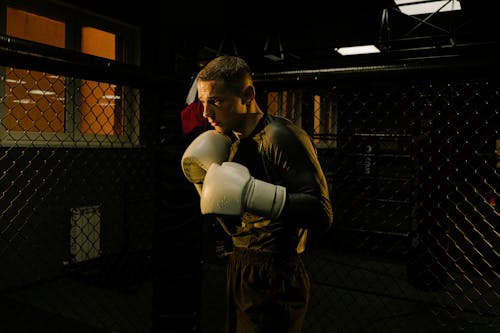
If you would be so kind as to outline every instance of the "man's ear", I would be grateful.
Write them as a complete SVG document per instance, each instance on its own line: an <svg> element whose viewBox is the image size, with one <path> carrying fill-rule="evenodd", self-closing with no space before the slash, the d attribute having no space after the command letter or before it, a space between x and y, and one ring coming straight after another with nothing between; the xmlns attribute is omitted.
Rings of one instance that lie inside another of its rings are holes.
<svg viewBox="0 0 500 333"><path fill-rule="evenodd" d="M248 85L244 90L243 95L244 93L243 103L249 105L255 98L255 93L256 95L255 88L253 85Z"/></svg>

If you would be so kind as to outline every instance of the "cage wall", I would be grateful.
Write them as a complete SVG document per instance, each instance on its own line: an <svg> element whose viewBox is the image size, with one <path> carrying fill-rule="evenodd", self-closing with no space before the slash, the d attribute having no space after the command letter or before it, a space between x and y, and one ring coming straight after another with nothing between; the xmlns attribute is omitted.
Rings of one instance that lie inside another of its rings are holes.
<svg viewBox="0 0 500 333"><path fill-rule="evenodd" d="M22 47L13 38L0 40L0 171L0 306L4 314L0 331L21 332L42 327L55 331L90 332L149 332L153 325L153 277L155 270L152 263L153 241L162 200L157 194L159 190L157 172L179 167L169 146L177 133L177 126L167 116L175 99L160 98L159 89L168 89L170 81L163 77L161 85L138 68L90 56L83 61L81 53L57 52L52 48L23 42Z"/></svg>
<svg viewBox="0 0 500 333"><path fill-rule="evenodd" d="M290 118L305 129L314 138L323 167L328 179L334 211L334 227L325 235L317 235L310 240L304 257L313 283L311 306L304 332L340 332L349 331L414 332L489 331L498 329L500 312L498 276L499 252L498 222L499 112L500 84L485 70L490 64L471 61L457 64L419 64L408 66L374 66L320 70L260 73L257 78L260 103L270 113ZM230 246L224 244L225 237L214 227L209 237L214 243L204 267L206 274L223 276L224 250L230 251ZM208 314L204 326L212 333L222 328L221 308L209 300L204 303ZM223 281L204 280L208 290L223 290Z"/></svg>
<svg viewBox="0 0 500 333"><path fill-rule="evenodd" d="M214 223L199 216L197 194L181 173L179 161L186 144L178 134L180 126L177 83L95 59L82 67L80 58L56 59L39 51L16 53L11 45L1 45L1 98L0 197L0 304L6 319L0 326L11 331L40 327L87 332L140 332L187 331L220 332L224 318L224 266L226 253L231 250L228 239ZM303 72L267 73L256 74L259 103L267 112L285 116L302 126L314 139L328 180L335 213L335 224L327 235L313 235L304 258L310 272L313 290L305 332L382 331L417 331L494 330L499 328L498 244L498 117L500 84L488 72L495 64L472 62L466 65L364 67ZM65 117L61 118L61 101L63 97ZM85 102L86 116L78 115ZM32 107L34 97L42 109Z"/></svg>

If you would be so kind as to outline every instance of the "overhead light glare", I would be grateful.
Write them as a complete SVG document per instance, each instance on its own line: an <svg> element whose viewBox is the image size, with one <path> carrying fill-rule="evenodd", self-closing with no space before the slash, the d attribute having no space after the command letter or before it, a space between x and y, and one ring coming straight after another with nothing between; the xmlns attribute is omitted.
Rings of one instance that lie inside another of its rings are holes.
<svg viewBox="0 0 500 333"><path fill-rule="evenodd" d="M380 53L380 49L379 49L374 45L363 45L359 46L345 47L335 48L335 51L344 56L347 55L372 54L370 53Z"/></svg>
<svg viewBox="0 0 500 333"><path fill-rule="evenodd" d="M268 54L264 55L264 57L270 60L276 62L285 60L284 59L284 55L282 54L278 57L277 55L271 54Z"/></svg>
<svg viewBox="0 0 500 333"><path fill-rule="evenodd" d="M436 1L422 0L394 0L400 11L405 14L410 16L415 15L427 14L439 12L443 12L461 10L461 6L459 0L440 0Z"/></svg>

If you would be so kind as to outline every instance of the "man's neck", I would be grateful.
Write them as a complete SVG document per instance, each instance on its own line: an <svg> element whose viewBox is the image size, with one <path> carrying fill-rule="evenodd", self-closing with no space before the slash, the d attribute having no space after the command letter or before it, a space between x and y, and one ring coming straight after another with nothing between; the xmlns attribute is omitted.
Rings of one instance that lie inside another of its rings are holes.
<svg viewBox="0 0 500 333"><path fill-rule="evenodd" d="M244 128L238 131L233 131L234 134L238 140L239 140L248 136L253 132L257 125L264 115L263 111L257 113L252 113L241 115L246 118L244 122Z"/></svg>

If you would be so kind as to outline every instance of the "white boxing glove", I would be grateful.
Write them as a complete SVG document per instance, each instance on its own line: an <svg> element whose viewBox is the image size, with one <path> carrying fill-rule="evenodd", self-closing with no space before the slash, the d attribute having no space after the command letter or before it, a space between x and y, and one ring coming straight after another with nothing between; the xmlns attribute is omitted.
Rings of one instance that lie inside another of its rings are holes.
<svg viewBox="0 0 500 333"><path fill-rule="evenodd" d="M207 130L194 139L184 152L181 161L181 165L184 175L193 184L201 195L201 188L207 171L211 164L215 163L219 164L228 160L231 146L231 141L229 137L214 130Z"/></svg>
<svg viewBox="0 0 500 333"><path fill-rule="evenodd" d="M202 214L212 214L241 216L245 211L256 215L273 219L279 217L285 204L286 198L286 188L282 186L268 183L254 178L250 174L247 168L239 163L231 162L225 162L221 165L214 163L210 166L206 174L201 194L200 206Z"/></svg>

